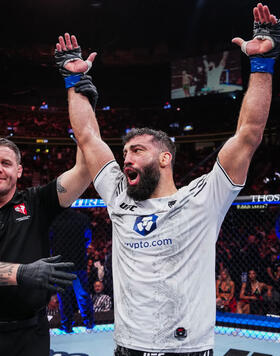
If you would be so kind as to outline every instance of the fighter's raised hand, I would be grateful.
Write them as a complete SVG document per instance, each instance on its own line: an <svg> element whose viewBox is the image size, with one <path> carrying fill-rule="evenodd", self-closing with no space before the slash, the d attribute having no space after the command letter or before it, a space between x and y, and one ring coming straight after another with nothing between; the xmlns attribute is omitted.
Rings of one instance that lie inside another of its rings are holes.
<svg viewBox="0 0 280 356"><path fill-rule="evenodd" d="M268 6L259 3L253 10L254 20L253 39L249 41L246 41L238 37L233 39L232 42L240 46L243 52L250 56L258 56L262 57L275 58L279 55L280 49L280 23L276 16L272 15L269 10Z"/></svg>
<svg viewBox="0 0 280 356"><path fill-rule="evenodd" d="M86 60L83 60L80 46L78 44L76 37L73 35L70 37L69 33L65 33L64 37L59 35L59 41L56 45L55 56L55 60L60 72L63 77L65 82L65 86L67 89L75 87L75 92L79 93L87 97L92 105L93 111L95 111L95 109L98 97L98 93L95 86L93 85L91 77L85 74L89 71L96 56L96 52L91 53Z"/></svg>
<svg viewBox="0 0 280 356"><path fill-rule="evenodd" d="M56 44L55 57L56 64L58 65L60 72L64 78L72 75L79 74L83 74L87 73L90 69L95 58L97 53L95 52L91 53L85 61L83 60L80 46L79 46L76 38L74 35L70 36L69 33L65 33L64 37L59 35L59 42Z"/></svg>

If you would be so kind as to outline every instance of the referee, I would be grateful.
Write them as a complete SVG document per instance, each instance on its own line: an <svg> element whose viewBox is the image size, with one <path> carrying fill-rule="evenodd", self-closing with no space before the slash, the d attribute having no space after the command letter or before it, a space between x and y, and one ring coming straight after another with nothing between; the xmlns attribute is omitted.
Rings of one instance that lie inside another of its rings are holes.
<svg viewBox="0 0 280 356"><path fill-rule="evenodd" d="M16 189L17 180L22 176L21 156L18 147L12 142L4 138L0 138L0 292L0 355L19 356L49 356L50 348L49 326L46 314L46 307L51 295L64 290L77 276L64 271L74 267L73 263L67 262L60 262L60 256L49 257L49 239L48 230L52 221L64 208L68 207L80 196L90 183L90 177L81 152L78 148L75 166L45 186L32 187L20 192Z"/></svg>

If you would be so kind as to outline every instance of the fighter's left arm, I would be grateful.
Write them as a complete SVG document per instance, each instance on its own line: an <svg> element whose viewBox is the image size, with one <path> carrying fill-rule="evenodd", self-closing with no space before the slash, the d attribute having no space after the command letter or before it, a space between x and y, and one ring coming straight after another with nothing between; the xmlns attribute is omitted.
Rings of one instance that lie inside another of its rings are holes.
<svg viewBox="0 0 280 356"><path fill-rule="evenodd" d="M244 184L252 157L258 146L261 142L264 130L269 113L272 94L272 77L274 60L280 54L280 24L274 15L270 14L268 7L260 4L254 9L254 33L253 40L246 42L240 38L233 39L233 42L239 45L246 54L250 56L251 64L251 74L248 89L242 104L235 135L226 142L218 155L220 163L234 184ZM268 36L262 33L270 34Z"/></svg>
<svg viewBox="0 0 280 356"><path fill-rule="evenodd" d="M256 73L251 74L249 87L243 101L238 122L238 128L234 136L227 141L219 153L218 157L220 163L234 184L244 184L252 157L258 146L261 142L269 111L271 101L272 83L272 79L270 73Z"/></svg>

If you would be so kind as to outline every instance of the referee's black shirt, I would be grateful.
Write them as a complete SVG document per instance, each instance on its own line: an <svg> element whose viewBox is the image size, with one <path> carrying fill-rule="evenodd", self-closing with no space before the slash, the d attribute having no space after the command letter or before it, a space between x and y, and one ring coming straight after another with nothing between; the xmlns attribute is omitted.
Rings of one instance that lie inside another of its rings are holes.
<svg viewBox="0 0 280 356"><path fill-rule="evenodd" d="M23 191L16 191L12 199L4 206L0 210L0 262L23 263L31 263L41 258L49 256L49 227L53 219L63 210L59 204L56 188L56 179L47 185L29 188ZM35 315L37 310L43 307L48 303L49 293L44 290L26 288L15 286L0 286L0 321L7 321L27 319Z"/></svg>

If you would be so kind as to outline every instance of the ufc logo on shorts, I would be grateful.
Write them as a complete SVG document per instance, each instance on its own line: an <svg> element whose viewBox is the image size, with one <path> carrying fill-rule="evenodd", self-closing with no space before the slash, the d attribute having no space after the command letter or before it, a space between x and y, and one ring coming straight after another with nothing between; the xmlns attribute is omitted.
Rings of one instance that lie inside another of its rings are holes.
<svg viewBox="0 0 280 356"><path fill-rule="evenodd" d="M143 356L163 356L166 354L164 353L156 353L152 352L154 353L145 352L144 351Z"/></svg>

